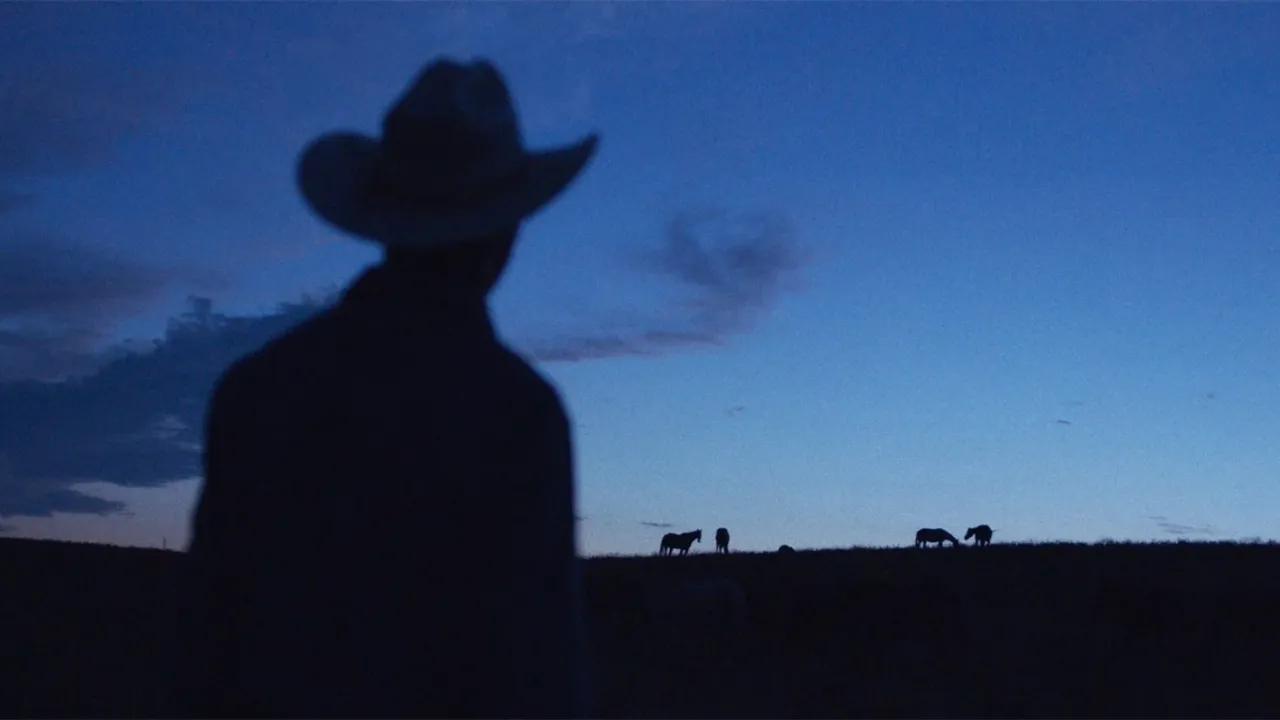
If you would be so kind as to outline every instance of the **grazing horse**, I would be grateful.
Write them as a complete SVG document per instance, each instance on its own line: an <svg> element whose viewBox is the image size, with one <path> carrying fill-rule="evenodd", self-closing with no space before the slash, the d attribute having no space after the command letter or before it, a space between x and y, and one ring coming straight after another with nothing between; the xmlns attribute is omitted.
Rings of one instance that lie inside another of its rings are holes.
<svg viewBox="0 0 1280 720"><path fill-rule="evenodd" d="M728 554L729 550L730 535L728 530L722 527L717 529L715 536L716 546L716 552Z"/></svg>
<svg viewBox="0 0 1280 720"><path fill-rule="evenodd" d="M954 536L944 529L936 528L922 528L916 533L915 546L918 548L924 546L928 546L929 543L937 543L937 547L941 547L944 541L950 541L954 547L960 543Z"/></svg>
<svg viewBox="0 0 1280 720"><path fill-rule="evenodd" d="M969 528L964 537L965 540L974 539L975 545L980 546L989 545L992 537L993 531L988 525L983 524L978 526Z"/></svg>
<svg viewBox="0 0 1280 720"><path fill-rule="evenodd" d="M694 541L701 542L701 529L690 532L682 533L678 534L674 533L668 533L664 535L661 542L659 555L672 555L676 550L680 551L679 555L687 555Z"/></svg>
<svg viewBox="0 0 1280 720"><path fill-rule="evenodd" d="M786 544L782 544L779 548L777 552L785 554L788 553L795 553L794 548Z"/></svg>

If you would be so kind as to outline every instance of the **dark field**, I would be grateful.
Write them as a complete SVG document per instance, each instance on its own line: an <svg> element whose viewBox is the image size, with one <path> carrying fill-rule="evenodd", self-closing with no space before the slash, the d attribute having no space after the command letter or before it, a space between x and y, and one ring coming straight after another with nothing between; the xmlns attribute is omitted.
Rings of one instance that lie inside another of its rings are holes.
<svg viewBox="0 0 1280 720"><path fill-rule="evenodd" d="M1280 545L1184 544L1142 545L994 545L986 549L893 549L656 558L604 558L587 561L587 574L602 716L627 717L1280 717ZM135 717L156 713L156 681L171 572L182 557L179 553L0 539L0 572L7 582L0 611L1 716ZM732 577L746 592L750 618L743 632L668 633L644 604L651 591L681 579L701 576Z"/></svg>

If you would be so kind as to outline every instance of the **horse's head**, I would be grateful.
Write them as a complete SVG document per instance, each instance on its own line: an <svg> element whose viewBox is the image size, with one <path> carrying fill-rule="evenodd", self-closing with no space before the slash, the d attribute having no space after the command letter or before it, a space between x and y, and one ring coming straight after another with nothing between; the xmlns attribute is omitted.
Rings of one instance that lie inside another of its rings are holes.
<svg viewBox="0 0 1280 720"><path fill-rule="evenodd" d="M702 533L701 529L699 529L695 531L694 536L695 540L700 543L702 537Z"/></svg>
<svg viewBox="0 0 1280 720"><path fill-rule="evenodd" d="M974 536L976 532L976 528L969 528L966 533L964 537L965 540L969 540Z"/></svg>

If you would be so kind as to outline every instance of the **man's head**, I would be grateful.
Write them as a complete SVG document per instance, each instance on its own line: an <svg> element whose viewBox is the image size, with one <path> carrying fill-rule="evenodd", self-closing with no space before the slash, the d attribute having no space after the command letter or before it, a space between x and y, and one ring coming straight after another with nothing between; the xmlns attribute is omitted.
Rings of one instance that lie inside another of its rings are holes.
<svg viewBox="0 0 1280 720"><path fill-rule="evenodd" d="M298 181L302 195L320 217L345 232L391 249L429 252L475 242L491 249L488 239L502 237L559 195L578 175L594 153L598 138L593 133L571 145L547 150L528 150L524 145L512 99L500 72L485 60L464 63L442 58L427 65L386 113L380 138L349 132L330 133L315 140L304 150L298 164ZM490 249L472 253L450 249L441 257L492 257Z"/></svg>

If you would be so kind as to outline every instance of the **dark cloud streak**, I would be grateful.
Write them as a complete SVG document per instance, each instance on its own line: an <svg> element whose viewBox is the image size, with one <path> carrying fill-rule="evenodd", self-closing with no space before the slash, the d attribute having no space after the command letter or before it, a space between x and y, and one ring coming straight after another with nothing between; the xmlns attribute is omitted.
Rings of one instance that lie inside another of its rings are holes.
<svg viewBox="0 0 1280 720"><path fill-rule="evenodd" d="M175 283L184 281L197 291L208 291L219 282L208 274L149 265L63 238L58 233L16 227L7 223L0 227L0 382L21 378L55 379L90 371L103 360L92 353L111 333L118 322L147 308ZM35 180L78 173L110 162L122 143L150 129L157 120L180 109L179 95L192 89L172 74L163 78L108 62L63 60L38 63L8 62L0 76L0 215L6 219L41 199L27 184ZM15 27L32 22L26 11L14 11L12 18Z"/></svg>
<svg viewBox="0 0 1280 720"><path fill-rule="evenodd" d="M0 316L27 315L51 316L84 312L111 314L119 304L130 305L153 292L164 280L164 272L139 263L131 262L101 250L74 245L45 236L14 233L0 245Z"/></svg>
<svg viewBox="0 0 1280 720"><path fill-rule="evenodd" d="M685 297L673 319L605 323L602 329L520 343L532 358L544 362L576 362L623 356L654 356L688 348L725 346L731 337L751 331L772 308L782 294L799 286L800 273L812 258L800 247L790 222L783 214L766 212L735 214L719 210L679 212L668 221L659 247L640 253L633 258L636 270L674 282Z"/></svg>
<svg viewBox="0 0 1280 720"><path fill-rule="evenodd" d="M31 231L0 232L0 382L23 378L52 380L89 371L99 360L93 357L94 348L107 338L120 321L150 308L172 284L181 282L207 287L216 286L220 280L215 274L150 265L116 254Z"/></svg>
<svg viewBox="0 0 1280 720"><path fill-rule="evenodd" d="M1191 535L1196 535L1210 537L1214 537L1221 534L1214 528L1209 526L1196 526L1179 523L1171 521L1165 516L1149 516L1149 519L1153 520L1161 531L1169 535L1180 537Z"/></svg>
<svg viewBox="0 0 1280 720"><path fill-rule="evenodd" d="M175 106L172 97L155 78L117 68L48 65L7 67L0 77L0 185L17 180L78 172L108 161L119 143L147 127L157 114L171 111Z"/></svg>

